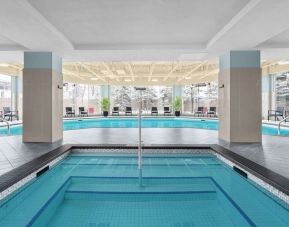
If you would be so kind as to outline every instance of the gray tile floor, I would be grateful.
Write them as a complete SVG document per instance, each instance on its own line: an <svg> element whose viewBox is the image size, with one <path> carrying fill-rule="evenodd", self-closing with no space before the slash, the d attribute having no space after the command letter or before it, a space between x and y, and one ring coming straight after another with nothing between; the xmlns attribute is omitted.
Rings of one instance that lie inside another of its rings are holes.
<svg viewBox="0 0 289 227"><path fill-rule="evenodd" d="M262 145L258 144L231 144L218 140L218 131L187 128L145 128L143 131L143 140L145 144L219 144L230 149L235 152L280 174L289 178L289 137L263 136L263 141ZM22 136L0 137L0 175L22 164L63 144L136 144L138 137L138 130L134 128L96 128L94 129L85 129L81 130L65 131L63 141L54 144L38 143L22 143Z"/></svg>

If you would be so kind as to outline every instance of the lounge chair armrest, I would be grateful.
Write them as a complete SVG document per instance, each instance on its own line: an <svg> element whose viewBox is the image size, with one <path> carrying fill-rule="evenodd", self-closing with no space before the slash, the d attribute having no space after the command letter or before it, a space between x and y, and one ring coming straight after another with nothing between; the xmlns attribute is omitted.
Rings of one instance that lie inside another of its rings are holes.
<svg viewBox="0 0 289 227"><path fill-rule="evenodd" d="M273 113L274 114L278 111L274 110L268 110L268 114L272 114Z"/></svg>

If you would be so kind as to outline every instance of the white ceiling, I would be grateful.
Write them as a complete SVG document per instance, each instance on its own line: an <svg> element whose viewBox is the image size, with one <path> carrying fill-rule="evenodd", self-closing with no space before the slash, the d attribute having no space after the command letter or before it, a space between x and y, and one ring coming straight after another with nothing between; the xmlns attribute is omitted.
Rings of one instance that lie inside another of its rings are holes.
<svg viewBox="0 0 289 227"><path fill-rule="evenodd" d="M194 46L204 48L209 39L231 19L249 0L222 0L226 7L220 7L219 1L211 0L180 0L176 1L170 0L109 0L85 0L81 1L77 0L51 0L47 1L29 0L29 2L72 42L76 49L96 49L103 48L113 49L123 45L138 47L173 46L185 45L189 47Z"/></svg>
<svg viewBox="0 0 289 227"><path fill-rule="evenodd" d="M182 60L206 60L215 58L229 50L250 49L261 49L262 59L289 59L289 0L283 0L148 0L29 0L1 0L0 15L0 61L13 61L21 63L23 51L54 51L63 57L65 61L118 61L165 60L169 61Z"/></svg>
<svg viewBox="0 0 289 227"><path fill-rule="evenodd" d="M13 42L5 37L0 35L0 44L1 46L8 45L6 46L11 45L15 45L15 42Z"/></svg>

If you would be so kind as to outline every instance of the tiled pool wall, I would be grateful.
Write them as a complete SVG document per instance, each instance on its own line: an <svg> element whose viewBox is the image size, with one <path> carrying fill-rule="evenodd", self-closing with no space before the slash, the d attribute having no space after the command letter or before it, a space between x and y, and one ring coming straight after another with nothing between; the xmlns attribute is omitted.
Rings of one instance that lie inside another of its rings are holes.
<svg viewBox="0 0 289 227"><path fill-rule="evenodd" d="M288 209L289 207L289 196L277 189L273 186L267 183L261 179L250 173L238 165L232 162L221 155L216 153L216 157L220 160L222 161L233 169L235 165L237 167L247 174L248 179L254 183L262 187L260 188L263 189L263 193L264 192L269 196L273 196L270 194L271 193L275 196L286 203ZM271 192L269 193L267 192Z"/></svg>
<svg viewBox="0 0 289 227"><path fill-rule="evenodd" d="M163 148L151 148L147 147L142 149L144 155L145 154L156 154L154 155L163 154L211 154L215 154L215 152L211 149L202 148L198 149L199 148L187 149L183 149ZM73 148L72 150L71 148L71 153L105 153L114 155L115 154L135 154L137 155L138 150L136 149L124 149L126 148L121 149L117 148L101 149L81 148Z"/></svg>
<svg viewBox="0 0 289 227"><path fill-rule="evenodd" d="M215 152L214 150L205 148L176 149L170 148L147 148L143 149L143 154L153 154L157 156L159 154L176 154L180 155L185 154L209 154L214 155L220 160L233 169L234 165L240 169L247 174L248 179L254 184L261 186L262 191L274 199L279 199L287 204L285 205L289 210L289 196L277 189L273 186L267 183L261 179L250 173L243 168L229 160L223 156ZM133 148L127 149L129 148L73 148L58 157L44 166L35 171L16 183L11 186L0 193L0 201L6 200L15 193L20 192L24 185L26 185L37 178L37 173L42 170L48 167L51 168L67 157L67 155L75 153L76 154L87 153L103 155L104 154L113 156L118 155L127 154L136 155L138 150Z"/></svg>
<svg viewBox="0 0 289 227"><path fill-rule="evenodd" d="M37 173L42 170L48 167L49 165L49 169L53 167L53 166L57 164L66 157L69 153L68 151L67 153L63 154L55 159L44 166L38 169L21 180L11 186L0 193L0 201L5 200L3 199L8 199L10 195L14 192L19 192L20 189L21 191L21 187L36 179L37 177Z"/></svg>

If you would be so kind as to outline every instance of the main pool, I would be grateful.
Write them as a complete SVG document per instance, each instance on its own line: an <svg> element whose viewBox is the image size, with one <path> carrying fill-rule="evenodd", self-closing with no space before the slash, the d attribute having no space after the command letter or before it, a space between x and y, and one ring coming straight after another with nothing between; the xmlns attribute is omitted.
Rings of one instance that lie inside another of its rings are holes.
<svg viewBox="0 0 289 227"><path fill-rule="evenodd" d="M79 153L72 153L50 170L16 192L0 202L0 227L42 226L59 227L78 227L82 226L89 227L134 227L139 226L146 227L176 227L211 226L276 226L280 227L289 225L289 211L285 203L247 179L241 176L220 160L213 154L152 155L146 154L143 161L143 186L138 185L137 158L132 154L122 154L122 156L115 154Z"/></svg>
<svg viewBox="0 0 289 227"><path fill-rule="evenodd" d="M142 118L142 127L147 128L194 128L214 130L218 129L218 120L203 119L183 118ZM134 128L138 127L138 118L96 118L94 119L68 120L64 120L64 130L73 130L91 128ZM262 126L262 133L266 135L278 135L277 127L272 126L264 124ZM10 135L22 135L22 125L16 125L11 127ZM281 128L281 135L285 136L289 136L289 128ZM4 135L8 133L7 127L0 127L0 135Z"/></svg>

